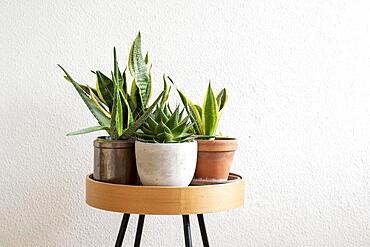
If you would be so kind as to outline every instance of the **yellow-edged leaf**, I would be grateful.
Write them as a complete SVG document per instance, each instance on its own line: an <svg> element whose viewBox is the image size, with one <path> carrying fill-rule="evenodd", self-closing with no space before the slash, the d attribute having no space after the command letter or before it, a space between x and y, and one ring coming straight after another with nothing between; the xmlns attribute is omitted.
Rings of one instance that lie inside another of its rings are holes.
<svg viewBox="0 0 370 247"><path fill-rule="evenodd" d="M202 120L204 127L204 134L207 135L214 135L217 129L219 117L219 108L214 94L210 83L209 83L204 101L202 115Z"/></svg>
<svg viewBox="0 0 370 247"><path fill-rule="evenodd" d="M96 98L94 93L91 88L87 85L89 92L90 96L92 100L95 104L106 116L110 118L111 116L106 110L98 101Z"/></svg>

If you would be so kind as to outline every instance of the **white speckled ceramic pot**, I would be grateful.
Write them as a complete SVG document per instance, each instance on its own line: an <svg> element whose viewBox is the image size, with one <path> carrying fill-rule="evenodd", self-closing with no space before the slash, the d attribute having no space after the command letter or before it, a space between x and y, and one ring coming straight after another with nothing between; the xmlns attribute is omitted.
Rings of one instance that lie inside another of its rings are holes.
<svg viewBox="0 0 370 247"><path fill-rule="evenodd" d="M136 162L137 166L138 174L143 185L162 186L188 186L192 181L195 171L197 159L197 142L173 143L149 143L137 141L135 143Z"/></svg>

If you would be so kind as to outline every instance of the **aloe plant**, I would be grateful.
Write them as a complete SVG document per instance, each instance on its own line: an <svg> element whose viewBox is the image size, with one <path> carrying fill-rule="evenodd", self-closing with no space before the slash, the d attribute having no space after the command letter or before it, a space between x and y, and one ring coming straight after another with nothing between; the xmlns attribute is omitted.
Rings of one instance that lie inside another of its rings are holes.
<svg viewBox="0 0 370 247"><path fill-rule="evenodd" d="M198 138L214 138L217 134L217 130L221 111L224 107L227 101L228 96L225 88L220 91L216 97L212 88L211 83L209 83L204 99L202 107L199 105L193 103L181 90L177 88L178 93L185 108L190 117L193 124L194 131ZM171 78L169 77L167 78L174 84Z"/></svg>
<svg viewBox="0 0 370 247"><path fill-rule="evenodd" d="M90 111L98 121L99 125L72 132L67 134L68 136L89 133L94 131L105 130L110 136L112 140L133 138L137 129L144 123L146 119L160 101L165 92L163 92L159 95L152 105L148 107L148 103L151 95L151 80L150 67L148 70L148 54L144 60L141 50L141 37L139 32L131 47L129 62L129 70L133 77L131 88L131 96L128 92L127 87L126 69L121 73L117 60L116 51L114 47L114 68L110 78L99 71L94 72L96 75L96 89L86 86L80 84L73 79L62 66L58 65L65 73L65 79L72 84Z"/></svg>

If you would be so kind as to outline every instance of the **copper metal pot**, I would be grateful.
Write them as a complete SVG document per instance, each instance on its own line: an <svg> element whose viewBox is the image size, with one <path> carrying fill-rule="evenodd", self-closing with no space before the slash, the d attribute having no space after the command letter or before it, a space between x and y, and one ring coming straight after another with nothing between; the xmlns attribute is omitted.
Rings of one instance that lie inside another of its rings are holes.
<svg viewBox="0 0 370 247"><path fill-rule="evenodd" d="M114 183L135 185L138 184L139 180L137 173L135 157L135 142L132 140L110 140L109 137L100 137L94 141L94 170L93 179L100 181Z"/></svg>

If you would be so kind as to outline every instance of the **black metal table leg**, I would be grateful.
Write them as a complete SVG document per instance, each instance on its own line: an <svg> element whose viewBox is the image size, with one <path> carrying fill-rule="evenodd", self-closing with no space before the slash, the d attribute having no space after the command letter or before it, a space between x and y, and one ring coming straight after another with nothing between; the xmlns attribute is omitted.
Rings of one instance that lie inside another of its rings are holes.
<svg viewBox="0 0 370 247"><path fill-rule="evenodd" d="M203 214L197 214L197 216L198 220L201 233L202 240L203 244L204 247L209 247L209 244L207 235L206 228L204 220Z"/></svg>
<svg viewBox="0 0 370 247"><path fill-rule="evenodd" d="M144 223L145 215L139 215L138 223L137 228L135 240L134 247L139 247L141 242L141 239L143 228Z"/></svg>
<svg viewBox="0 0 370 247"><path fill-rule="evenodd" d="M191 232L190 224L189 215L184 215L182 216L183 218L184 236L185 238L185 246L188 247L192 247Z"/></svg>
<svg viewBox="0 0 370 247"><path fill-rule="evenodd" d="M131 214L124 214L122 220L121 224L117 238L115 245L115 247L121 247L127 227L130 215Z"/></svg>

